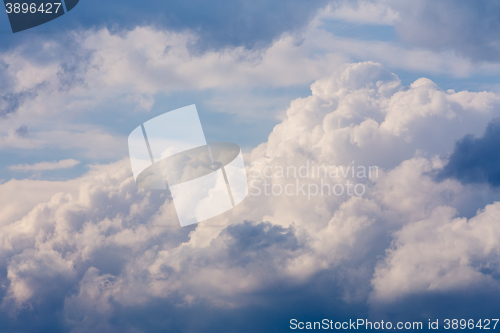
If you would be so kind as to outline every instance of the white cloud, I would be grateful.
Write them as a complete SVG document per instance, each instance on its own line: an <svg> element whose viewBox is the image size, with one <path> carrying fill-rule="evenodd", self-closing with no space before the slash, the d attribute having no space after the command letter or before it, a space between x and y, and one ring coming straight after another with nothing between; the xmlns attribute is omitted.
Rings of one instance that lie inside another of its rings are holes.
<svg viewBox="0 0 500 333"><path fill-rule="evenodd" d="M75 180L63 182L59 181L53 181L31 180L26 179L22 180L12 179L0 185L2 189L0 192L0 201L2 204L0 207L0 225L5 225L20 219L30 211L39 203L49 201L52 196L59 192L64 192L71 193L76 187Z"/></svg>
<svg viewBox="0 0 500 333"><path fill-rule="evenodd" d="M452 151L456 140L468 133L481 135L490 119L499 116L498 108L499 96L494 93L483 93L443 91L428 79L419 79L409 87L402 87L398 79L379 65L370 62L348 65L328 79L319 80L312 85L312 96L292 102L284 121L275 128L268 141L254 150L250 158L262 172L268 166L303 166L306 160L313 161L318 165L349 165L353 160L358 165L380 165L383 169L379 178L372 179L375 184L368 182L366 200L317 197L312 200L302 197L263 198L256 205L268 221L285 226L293 225L307 233L311 240L308 246L314 246L314 252L300 255L290 263L289 271L307 277L319 270L356 260L369 261L370 252L376 257L377 242L385 243L381 234L402 228L408 228L422 219L429 219L439 206L451 206L461 210L472 201L476 204L475 209L468 208L469 212L479 208L476 198L483 195L485 188L465 187L452 179L436 183L431 174L444 164L435 154L443 156ZM409 267L402 276L399 272L407 267L397 264L407 259L401 256L385 276L381 268L374 281L377 293L373 300L382 300L386 296L393 300L413 292L421 291L417 284L407 281L412 273ZM472 267L464 267L470 272L461 284L449 284L455 287L491 280L491 276ZM408 266L418 271L420 263L412 264L416 260L426 261L428 257L423 256L408 261ZM397 284L383 279L390 274L401 279ZM498 200L498 195L489 195L489 201ZM365 283L369 285L369 277L365 276ZM354 207L345 214L346 207ZM407 290L400 286L408 283ZM320 180L311 180L318 184Z"/></svg>
<svg viewBox="0 0 500 333"><path fill-rule="evenodd" d="M306 29L293 35L284 34L266 49L257 50L229 47L223 50L200 53L190 53L190 45L196 36L192 34L161 31L148 27L139 27L127 32L115 34L106 29L72 32L75 42L74 54L82 55L79 62L72 61L73 54L61 58L60 53L67 54L64 46L55 41L47 42L54 51L42 62L35 60L26 48L21 47L2 53L0 58L6 65L2 75L6 82L11 82L3 93L6 97L0 103L9 116L0 126L0 147L34 149L46 148L75 149L81 157L104 158L115 152L115 158L123 157L126 153L120 148L124 139L115 134L110 135L112 124L105 128L96 124L106 114L119 120L140 110L150 110L155 101L154 94L193 90L197 91L210 89L215 95L208 103L218 110L244 116L270 118L282 114L282 109L272 106L278 103L282 105L279 99L269 97L267 102L257 102L255 96L247 92L254 87L285 87L306 85L337 70L350 59L366 59L378 61L388 68L465 76L477 73L496 74L500 69L496 63L474 63L449 51L437 52L385 42L365 41L335 36L318 26L321 16ZM221 107L220 98L229 94L229 103L242 97L250 101L246 107ZM14 129L27 125L28 135L20 137Z"/></svg>
<svg viewBox="0 0 500 333"><path fill-rule="evenodd" d="M8 168L13 171L21 171L25 172L34 171L38 171L53 170L71 168L79 164L81 162L73 159L66 159L58 161L50 162L43 162L37 163L30 165L27 164L13 165Z"/></svg>
<svg viewBox="0 0 500 333"><path fill-rule="evenodd" d="M277 166L304 166L307 162L325 166L376 165L381 166L379 178L355 179L342 175L330 184L352 181L367 186L364 197L334 196L250 196L234 209L193 229L172 227L178 223L173 205L166 193L138 190L133 180L128 159L108 165L94 166L86 175L65 184L57 183L61 190L49 197L40 195L30 201L32 208L18 207L0 227L0 264L8 274L0 278L8 291L3 305L27 306L46 301L50 296L64 302L64 314L74 328L89 325L90 317L107 318L116 304L127 306L146 305L154 299L182 299L182 306L209 304L219 307L238 307L254 301L244 296L281 282L301 285L323 270L344 275L347 282L339 285L346 300L367 300L373 282L372 302L392 300L425 290L447 290L444 286L459 288L485 282L496 284L491 274L478 268L496 265L496 230L493 224L497 202L469 220L455 217L463 202L470 201L485 188L472 189L451 180L437 183L430 174L444 164L438 157L453 150L454 140L470 132L481 133L489 119L498 116L498 95L491 93L442 91L429 80L421 79L409 87L402 86L398 78L379 64L369 62L344 65L327 78L314 82L310 96L292 101L281 124L275 127L268 140L246 156L248 163L254 163L254 171ZM0 185L0 194L8 189L18 193L16 198L42 184L35 182L20 188L12 181ZM299 179L307 184L320 184L321 178ZM287 184L287 178L273 178L273 184ZM385 253L390 244L388 236L393 235L394 247ZM479 267L471 258L479 260Z"/></svg>
<svg viewBox="0 0 500 333"><path fill-rule="evenodd" d="M334 19L361 24L388 25L392 25L399 20L399 13L391 8L385 1L372 2L368 1L343 1L345 2L332 3L324 9L318 14L318 18L325 19Z"/></svg>
<svg viewBox="0 0 500 333"><path fill-rule="evenodd" d="M74 35L76 42L75 54L83 55L78 63L67 63L71 57L62 57L55 51L42 63L38 63L23 47L8 51L0 55L7 68L3 74L12 83L4 93L6 100L15 102L4 103L4 111L10 115L0 126L0 148L38 149L42 148L75 149L81 157L117 158L125 156L121 143L127 141L115 134L110 135L110 129L97 125L95 119L103 117L123 118L125 114L133 114L139 110L149 110L154 103L154 95L159 92L168 93L188 90L223 89L241 89L258 86L288 86L309 83L325 71L330 71L347 59L339 54L311 55L307 47L299 45L293 36L285 35L267 49L256 51L239 48L229 48L219 51L208 51L195 55L188 50L195 36L191 34L160 31L147 27L139 27L123 34L113 34L107 29L84 31ZM236 113L259 114L259 103L250 112L248 108L228 110ZM28 135L20 137L14 129L26 126L29 130ZM56 50L65 48L55 40L51 47ZM89 115L93 115L94 122L89 121Z"/></svg>

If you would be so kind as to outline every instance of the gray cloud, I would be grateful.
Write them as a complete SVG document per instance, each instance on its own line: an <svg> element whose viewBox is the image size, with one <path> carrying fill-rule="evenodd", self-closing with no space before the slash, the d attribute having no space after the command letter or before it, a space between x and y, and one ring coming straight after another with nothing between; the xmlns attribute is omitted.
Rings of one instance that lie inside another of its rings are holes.
<svg viewBox="0 0 500 333"><path fill-rule="evenodd" d="M487 183L494 187L500 186L500 118L496 118L489 123L483 136L479 138L469 134L460 139L456 144L454 150L451 154L448 162L438 174L438 179L454 178L464 183Z"/></svg>
<svg viewBox="0 0 500 333"><path fill-rule="evenodd" d="M28 134L28 127L25 125L21 125L20 127L16 129L16 134L22 137L26 137Z"/></svg>

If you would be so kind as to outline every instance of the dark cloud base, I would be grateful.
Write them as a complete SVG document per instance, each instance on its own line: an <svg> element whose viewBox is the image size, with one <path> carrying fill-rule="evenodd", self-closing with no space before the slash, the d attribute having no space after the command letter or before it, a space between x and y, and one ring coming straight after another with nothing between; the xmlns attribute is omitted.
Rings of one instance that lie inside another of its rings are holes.
<svg viewBox="0 0 500 333"><path fill-rule="evenodd" d="M446 166L439 172L438 177L439 180L450 178L454 178L465 184L470 183L486 183L496 188L500 186L500 117L489 122L483 137L477 138L470 134L465 136L457 142Z"/></svg>
<svg viewBox="0 0 500 333"><path fill-rule="evenodd" d="M289 325L290 319L294 318L300 321L321 321L325 319L342 322L359 319L367 319L373 322L383 320L392 322L421 321L424 325L424 329L418 331L448 332L443 327L444 319L490 319L497 318L500 311L500 304L496 301L500 295L497 291L475 290L434 293L430 292L407 297L395 303L368 306L366 302L348 303L342 300L340 289L331 287L336 285L332 272L322 272L301 286L278 283L251 295L242 296L252 305L231 309L218 307L205 302L186 306L180 296L174 294L169 300L156 299L149 302L144 306L129 307L113 302L113 314L109 316L97 313L80 314L80 318L72 318L72 324L68 323L61 299L21 310L15 321L3 312L1 319L3 327L0 332L67 332L71 330L78 332L169 332L173 333L222 332L252 333L257 332L293 332ZM439 320L440 330L426 330L428 319ZM367 330L380 332L383 330Z"/></svg>

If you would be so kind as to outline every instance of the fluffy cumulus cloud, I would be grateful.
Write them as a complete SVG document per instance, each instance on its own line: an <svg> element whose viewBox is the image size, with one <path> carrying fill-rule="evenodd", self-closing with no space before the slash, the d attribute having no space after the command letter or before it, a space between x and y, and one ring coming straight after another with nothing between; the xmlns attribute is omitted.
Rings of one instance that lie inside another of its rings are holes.
<svg viewBox="0 0 500 333"><path fill-rule="evenodd" d="M55 330L92 331L150 331L168 328L179 331L223 329L214 323L214 318L224 318L226 327L241 331L256 331L273 321L261 312L272 307L285 324L308 302L332 311L331 302L342 304L343 315L351 316L378 308L377 318L394 314L394 309L384 314L381 310L418 295L455 295L471 287L498 293L498 209L498 194L485 185L462 183L454 178L441 179L437 176L444 167L456 141L468 134L481 135L490 120L499 116L499 96L490 92L444 91L428 79L422 78L407 86L402 86L397 76L376 63L366 62L344 65L327 78L312 83L310 96L292 101L283 121L274 128L267 141L245 156L251 193L245 201L229 212L193 227L179 228L174 206L167 192L138 190L133 180L128 159L93 167L85 176L66 182L10 181L0 185L0 192L28 193L27 204L8 207L0 227L0 272L2 307L9 315L5 317L6 327L29 331L34 324L22 323L22 318L35 313L41 318L35 324ZM409 308L399 307L398 315L405 311L417 317ZM54 187L51 193L36 190L45 186ZM16 198L4 197L5 202L16 202ZM248 317L261 319L248 324Z"/></svg>
<svg viewBox="0 0 500 333"><path fill-rule="evenodd" d="M457 212L454 208L447 206L436 207L427 218L405 226L394 234L395 240L392 248L388 250L387 257L384 263L378 266L373 280L374 290L374 297L389 300L396 298L408 293L417 293L433 291L444 291L478 286L496 293L499 291L498 276L498 267L499 233L497 219L499 207L499 202L487 206L474 217L469 220L455 216Z"/></svg>

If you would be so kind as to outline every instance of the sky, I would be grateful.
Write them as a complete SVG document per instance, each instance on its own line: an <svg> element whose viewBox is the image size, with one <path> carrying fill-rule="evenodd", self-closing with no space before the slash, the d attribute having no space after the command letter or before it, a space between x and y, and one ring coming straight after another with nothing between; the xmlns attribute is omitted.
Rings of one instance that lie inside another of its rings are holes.
<svg viewBox="0 0 500 333"><path fill-rule="evenodd" d="M301 322L363 320L394 323L439 321L441 332L447 319L490 320L498 318L500 289L500 159L496 156L500 143L500 6L494 1L439 0L307 1L111 1L82 0L71 12L40 26L13 34L6 13L0 19L0 332L292 332L291 319ZM128 135L140 124L163 113L195 103L207 141L236 142L242 149L250 193L242 203L217 217L181 229L170 192L137 188L128 153ZM330 189L347 189L349 182L354 193L331 194ZM307 175L280 173L288 168L307 171Z"/></svg>

